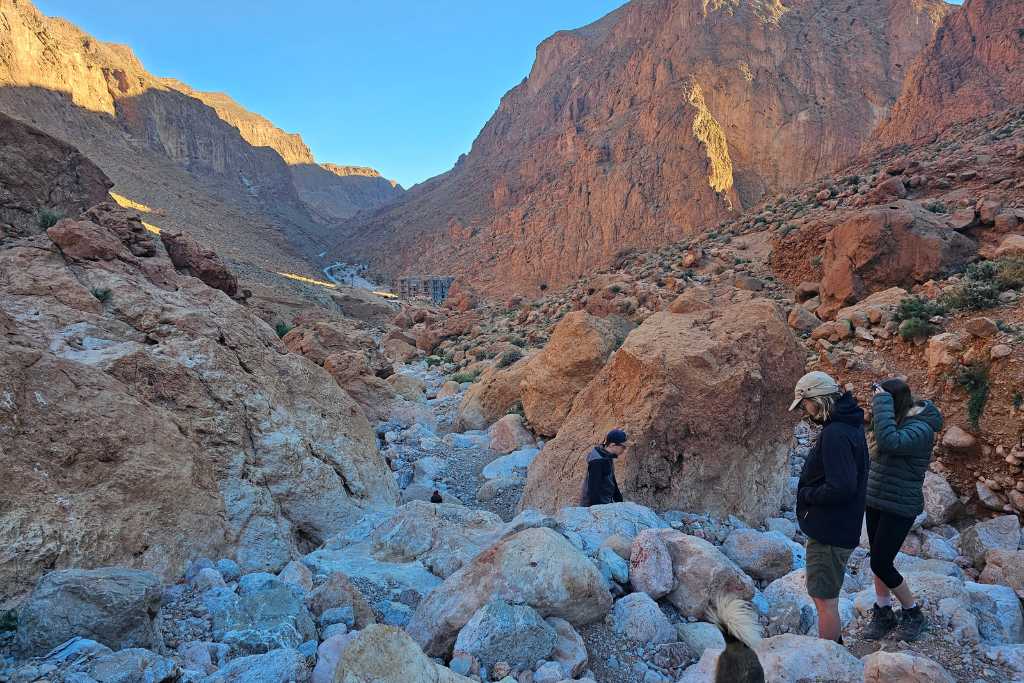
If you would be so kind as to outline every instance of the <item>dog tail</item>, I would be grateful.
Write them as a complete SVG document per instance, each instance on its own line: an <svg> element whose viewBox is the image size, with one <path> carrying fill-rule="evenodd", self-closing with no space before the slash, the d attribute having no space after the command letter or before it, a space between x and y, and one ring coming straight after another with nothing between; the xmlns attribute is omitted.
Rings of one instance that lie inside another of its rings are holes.
<svg viewBox="0 0 1024 683"><path fill-rule="evenodd" d="M713 605L708 607L706 614L709 621L716 626L726 635L730 635L751 648L755 647L762 637L761 625L751 604L734 595L725 596L719 595L713 600Z"/></svg>

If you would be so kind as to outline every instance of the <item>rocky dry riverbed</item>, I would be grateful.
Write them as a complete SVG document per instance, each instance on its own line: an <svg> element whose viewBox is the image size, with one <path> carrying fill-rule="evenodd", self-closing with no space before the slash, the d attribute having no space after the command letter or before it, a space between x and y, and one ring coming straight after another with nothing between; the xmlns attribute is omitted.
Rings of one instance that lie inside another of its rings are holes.
<svg viewBox="0 0 1024 683"><path fill-rule="evenodd" d="M768 636L758 653L772 680L887 680L1003 683L1024 677L1024 618L1014 589L976 571L975 560L1001 551L1020 558L1020 525L1009 515L968 527L954 515L958 500L940 478L927 481L928 506L898 563L922 598L932 625L922 641L869 643L858 638L872 595L866 550L855 551L841 602L849 649L815 639L813 609L803 587L803 550L792 510L795 477L814 435L803 423L797 427L788 461L790 480L782 511L757 529L737 519L675 511L660 514L632 502L594 508L564 508L552 516L516 509L529 462L541 446L513 413L486 430L452 432L467 385L453 385L441 368L421 361L400 365L390 382L401 396L375 431L401 491L400 507L369 510L361 520L276 572L242 572L233 560L196 558L180 581L167 586L149 572L118 568L58 571L45 576L17 614L17 629L0 638L3 683L143 681L167 682L404 681L500 680L506 683L549 683L588 679L605 683L670 683L708 680L723 638L703 617L710 586L728 587L753 602ZM1012 583L1020 569L1007 565L1001 582ZM445 502L428 502L435 489Z"/></svg>

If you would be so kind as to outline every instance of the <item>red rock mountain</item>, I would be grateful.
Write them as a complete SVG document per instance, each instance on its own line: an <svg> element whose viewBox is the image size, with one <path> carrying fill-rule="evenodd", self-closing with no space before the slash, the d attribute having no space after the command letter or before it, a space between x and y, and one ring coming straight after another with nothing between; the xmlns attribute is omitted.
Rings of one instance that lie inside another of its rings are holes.
<svg viewBox="0 0 1024 683"><path fill-rule="evenodd" d="M299 269L300 255L320 252L332 224L362 208L376 207L401 192L385 179L341 176L317 165L301 137L283 132L261 116L248 112L224 94L198 92L175 80L158 78L147 72L128 46L100 42L63 19L46 17L24 0L0 0L0 110L76 146L115 182L114 192L151 213L148 221L164 229L193 231L226 256L279 270L290 265Z"/></svg>
<svg viewBox="0 0 1024 683"><path fill-rule="evenodd" d="M929 141L948 126L969 121L1012 106L1024 104L1024 3L1019 0L967 0L961 9L951 12L942 23L932 41L911 68L898 101L873 140L882 145Z"/></svg>
<svg viewBox="0 0 1024 683"><path fill-rule="evenodd" d="M897 97L907 66L931 39L948 6L939 0L881 0L841 3L825 0L635 0L589 26L555 34L540 45L531 74L507 94L466 155L450 171L411 189L400 202L347 223L339 249L372 259L381 270L391 273L435 271L458 276L490 293L532 290L541 284L562 285L626 248L661 244L739 212L764 196L826 173L857 151Z"/></svg>

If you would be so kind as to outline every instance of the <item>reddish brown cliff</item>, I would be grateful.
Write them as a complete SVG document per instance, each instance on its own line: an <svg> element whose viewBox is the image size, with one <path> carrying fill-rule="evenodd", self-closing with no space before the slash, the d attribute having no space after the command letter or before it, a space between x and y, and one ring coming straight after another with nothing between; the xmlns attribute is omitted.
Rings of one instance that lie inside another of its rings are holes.
<svg viewBox="0 0 1024 683"><path fill-rule="evenodd" d="M951 124L966 122L1015 105L1024 104L1024 4L1018 0L967 0L963 6L946 17L932 41L911 68L899 99L873 141L883 145L929 141Z"/></svg>
<svg viewBox="0 0 1024 683"><path fill-rule="evenodd" d="M318 167L301 137L283 132L266 119L243 108L222 93L200 93L179 82L150 75L128 47L98 41L62 18L46 17L26 0L0 0L0 110L78 148L113 180L117 194L130 200L133 208L151 211L146 220L164 229L195 231L224 255L275 270L305 270L298 255L322 252L324 236L334 233L329 226L363 208L377 207L399 192L383 179L377 179L376 193L365 190L366 178L344 178ZM307 203L304 180L308 175L318 180L316 201Z"/></svg>
<svg viewBox="0 0 1024 683"><path fill-rule="evenodd" d="M436 271L461 276L490 293L532 289L543 283L559 285L608 260L622 248L660 244L731 215L769 193L821 175L858 150L898 94L906 66L929 41L947 6L938 0L838 3L816 0L787 3L740 0L635 0L589 26L556 34L540 44L531 74L505 97L472 146L452 170L411 189L400 203L348 223L340 248L372 259L387 272Z"/></svg>

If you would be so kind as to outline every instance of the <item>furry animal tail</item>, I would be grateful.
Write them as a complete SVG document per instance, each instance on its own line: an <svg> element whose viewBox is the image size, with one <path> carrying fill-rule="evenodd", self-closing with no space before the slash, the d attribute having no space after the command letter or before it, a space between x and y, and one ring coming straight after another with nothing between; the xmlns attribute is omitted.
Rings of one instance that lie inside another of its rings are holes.
<svg viewBox="0 0 1024 683"><path fill-rule="evenodd" d="M755 647L761 639L761 625L751 604L734 595L723 596L718 594L707 610L707 617L709 621L720 629L724 635L733 637L751 648Z"/></svg>
<svg viewBox="0 0 1024 683"><path fill-rule="evenodd" d="M722 631L726 644L724 651L718 657L714 679L715 683L765 683L765 674L754 649L761 639L761 627L756 614L749 603L735 596L727 596L717 595L707 611L707 618Z"/></svg>

